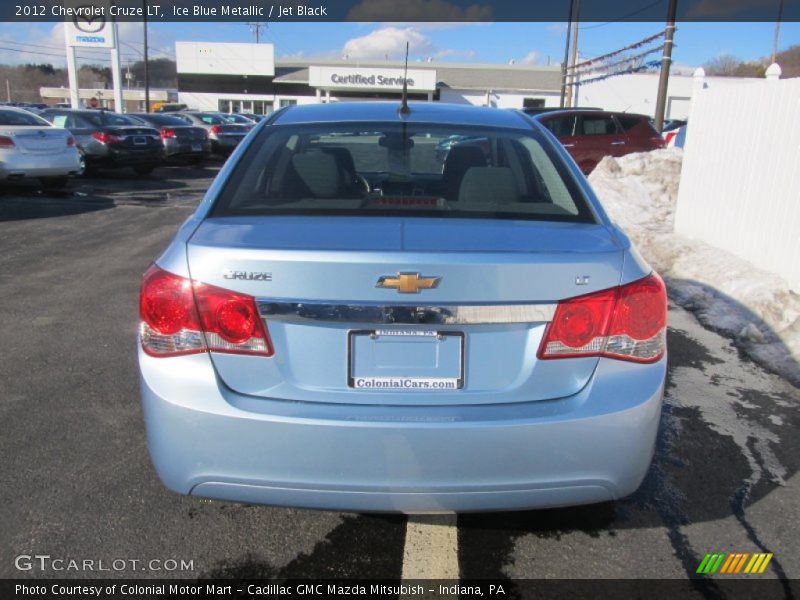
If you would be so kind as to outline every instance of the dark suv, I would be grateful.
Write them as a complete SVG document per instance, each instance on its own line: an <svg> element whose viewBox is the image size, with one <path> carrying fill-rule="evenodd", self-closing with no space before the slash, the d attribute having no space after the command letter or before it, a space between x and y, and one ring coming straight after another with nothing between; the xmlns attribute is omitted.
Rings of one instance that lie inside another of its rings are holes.
<svg viewBox="0 0 800 600"><path fill-rule="evenodd" d="M119 168L130 167L139 175L149 174L157 166L163 163L164 148L159 130L120 114L101 110L79 110L55 108L44 110L40 116L55 125L69 130L76 139L83 155L87 172L101 168Z"/></svg>
<svg viewBox="0 0 800 600"><path fill-rule="evenodd" d="M550 130L559 140L572 156L584 174L589 174L604 156L621 156L632 153L648 151L665 147L664 141L652 124L648 116L635 114L581 109L566 109L543 113L533 117Z"/></svg>

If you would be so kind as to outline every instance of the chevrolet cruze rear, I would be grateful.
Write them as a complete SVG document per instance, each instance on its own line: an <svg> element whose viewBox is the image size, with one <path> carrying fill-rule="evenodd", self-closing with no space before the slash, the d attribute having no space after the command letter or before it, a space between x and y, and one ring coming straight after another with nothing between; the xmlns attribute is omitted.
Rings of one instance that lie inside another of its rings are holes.
<svg viewBox="0 0 800 600"><path fill-rule="evenodd" d="M384 102L290 107L259 124L226 165L198 209L143 278L140 300L139 351L142 395L152 459L165 485L181 493L237 501L331 509L417 512L520 509L607 501L633 493L649 467L659 420L665 373L666 297L663 282L640 258L625 235L610 223L574 162L540 126L514 111L413 103L409 115Z"/></svg>

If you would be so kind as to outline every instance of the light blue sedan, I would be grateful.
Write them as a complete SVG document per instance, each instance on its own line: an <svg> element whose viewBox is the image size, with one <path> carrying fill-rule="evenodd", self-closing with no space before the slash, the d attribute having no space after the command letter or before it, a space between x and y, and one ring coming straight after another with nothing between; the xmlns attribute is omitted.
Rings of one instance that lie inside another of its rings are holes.
<svg viewBox="0 0 800 600"><path fill-rule="evenodd" d="M193 216L181 228L171 244L144 275L140 300L139 360L142 398L152 460L165 486L179 493L240 502L355 511L441 512L526 509L609 501L635 492L649 468L659 423L666 370L666 298L664 284L607 216L574 161L542 126L515 111L431 103L412 104L406 113L395 103L341 103L289 107L260 122L227 162ZM436 146L453 135L466 141L452 145L442 165Z"/></svg>

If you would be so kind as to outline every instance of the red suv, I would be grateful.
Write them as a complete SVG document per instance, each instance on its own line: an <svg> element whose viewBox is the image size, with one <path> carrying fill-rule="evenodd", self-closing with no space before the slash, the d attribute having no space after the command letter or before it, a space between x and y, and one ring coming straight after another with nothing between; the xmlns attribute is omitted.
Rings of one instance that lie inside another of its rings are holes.
<svg viewBox="0 0 800 600"><path fill-rule="evenodd" d="M620 156L636 152L643 152L666 147L664 141L647 116L627 113L616 113L599 110L585 110L568 109L546 112L533 117L550 130L570 153L584 174L588 175L605 155Z"/></svg>

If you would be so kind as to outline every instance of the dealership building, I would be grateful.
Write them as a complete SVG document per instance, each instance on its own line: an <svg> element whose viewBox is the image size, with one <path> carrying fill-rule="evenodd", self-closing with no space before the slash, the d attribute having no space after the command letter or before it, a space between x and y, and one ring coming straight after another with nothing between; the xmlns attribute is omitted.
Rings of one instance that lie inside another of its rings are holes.
<svg viewBox="0 0 800 600"><path fill-rule="evenodd" d="M273 44L176 42L177 89L150 89L151 107L177 102L198 110L267 114L288 105L356 100L399 100L403 87L404 66L402 62L346 59L333 60L276 58ZM425 61L408 64L408 91L410 99L510 108L537 107L556 107L560 104L561 74L559 66L511 64L475 64ZM575 106L597 107L609 110L654 115L659 77L657 71L596 78L575 88ZM673 72L670 76L665 111L667 118L687 118L696 82L690 72ZM79 98L82 106L115 109L112 89L80 89ZM760 82L760 78L705 77L702 85L724 88ZM125 112L144 110L144 91L140 89L123 89ZM69 88L40 88L43 101L51 105L69 102Z"/></svg>
<svg viewBox="0 0 800 600"><path fill-rule="evenodd" d="M272 44L245 44L178 42L176 46L179 102L196 109L259 113L263 115L286 105L356 100L399 100L403 87L404 66L402 62L382 61L276 59ZM559 105L561 70L557 67L532 67L519 65L491 65L427 62L413 62L408 65L408 91L410 99L511 107Z"/></svg>
<svg viewBox="0 0 800 600"><path fill-rule="evenodd" d="M283 106L355 100L398 100L402 92L404 64L394 61L329 60L276 58L273 44L177 42L178 101L192 109L267 114ZM561 75L559 66L508 64L476 64L437 62L413 62L408 65L408 91L410 99L513 108L558 106L560 101ZM576 105L654 115L659 73L632 73L595 81L576 87ZM670 77L665 118L684 118L688 115L694 84L691 74L673 72ZM707 82L716 79L724 86L741 78L705 78Z"/></svg>

